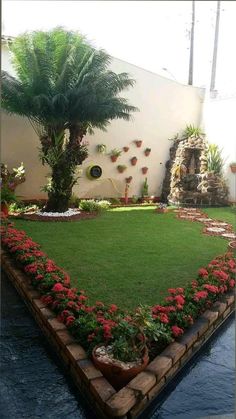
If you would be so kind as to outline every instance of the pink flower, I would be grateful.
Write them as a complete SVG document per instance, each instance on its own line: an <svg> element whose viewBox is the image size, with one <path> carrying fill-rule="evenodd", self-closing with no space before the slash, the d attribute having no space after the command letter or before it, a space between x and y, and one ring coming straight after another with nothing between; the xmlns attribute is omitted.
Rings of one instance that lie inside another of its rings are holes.
<svg viewBox="0 0 236 419"><path fill-rule="evenodd" d="M57 283L53 286L52 291L56 292L60 292L64 290L64 288L62 284L61 283Z"/></svg>
<svg viewBox="0 0 236 419"><path fill-rule="evenodd" d="M174 337L176 337L181 336L184 332L184 330L176 325L175 325L171 327L172 333Z"/></svg>
<svg viewBox="0 0 236 419"><path fill-rule="evenodd" d="M199 276L207 276L208 275L208 271L204 268L200 268L202 269L199 269L198 274L199 272Z"/></svg>
<svg viewBox="0 0 236 419"><path fill-rule="evenodd" d="M202 299L203 299L207 298L208 294L208 292L206 291L199 291L195 293L193 299L197 302Z"/></svg>

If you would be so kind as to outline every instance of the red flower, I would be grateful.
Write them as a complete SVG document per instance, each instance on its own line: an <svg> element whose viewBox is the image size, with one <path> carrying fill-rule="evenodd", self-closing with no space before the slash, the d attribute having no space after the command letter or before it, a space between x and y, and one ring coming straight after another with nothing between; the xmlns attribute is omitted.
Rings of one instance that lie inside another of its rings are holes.
<svg viewBox="0 0 236 419"><path fill-rule="evenodd" d="M214 294L217 294L219 291L218 287L213 285L208 284L204 284L203 287L205 289L210 292Z"/></svg>
<svg viewBox="0 0 236 419"><path fill-rule="evenodd" d="M183 296L181 295L176 295L174 298L174 299L178 305L182 305L182 307L185 303L185 300Z"/></svg>
<svg viewBox="0 0 236 419"><path fill-rule="evenodd" d="M208 275L208 271L204 268L201 268L201 270L200 268L198 272L199 276L207 276Z"/></svg>
<svg viewBox="0 0 236 419"><path fill-rule="evenodd" d="M169 323L169 319L167 315L164 313L160 313L158 317L161 322L166 324Z"/></svg>
<svg viewBox="0 0 236 419"><path fill-rule="evenodd" d="M203 299L207 298L208 294L208 292L206 291L199 291L195 293L193 299L197 302L202 299Z"/></svg>
<svg viewBox="0 0 236 419"><path fill-rule="evenodd" d="M230 287L233 288L235 285L235 280L233 279L232 278L229 282Z"/></svg>
<svg viewBox="0 0 236 419"><path fill-rule="evenodd" d="M56 292L60 292L64 290L64 288L62 284L61 283L57 283L53 286L52 291Z"/></svg>
<svg viewBox="0 0 236 419"><path fill-rule="evenodd" d="M175 325L171 327L172 333L174 337L176 337L181 336L184 332L184 330L176 325Z"/></svg>
<svg viewBox="0 0 236 419"><path fill-rule="evenodd" d="M117 311L118 309L117 305L113 304L111 304L110 307L109 311L108 309L109 313L113 313Z"/></svg>
<svg viewBox="0 0 236 419"><path fill-rule="evenodd" d="M216 276L218 278L223 279L221 280L226 281L229 277L230 276L223 271L221 270L217 271L219 270L214 270L213 272L212 270L212 275Z"/></svg>
<svg viewBox="0 0 236 419"><path fill-rule="evenodd" d="M71 315L72 316L68 316L66 319L66 326L71 326L75 320L75 317Z"/></svg>

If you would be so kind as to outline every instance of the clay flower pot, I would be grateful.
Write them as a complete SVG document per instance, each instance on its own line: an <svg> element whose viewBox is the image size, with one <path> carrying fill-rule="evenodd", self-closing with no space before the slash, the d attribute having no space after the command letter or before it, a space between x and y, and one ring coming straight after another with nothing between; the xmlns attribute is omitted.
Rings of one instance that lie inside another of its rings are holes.
<svg viewBox="0 0 236 419"><path fill-rule="evenodd" d="M126 152L128 152L129 148L130 147L125 146L124 148L123 146L123 151Z"/></svg>
<svg viewBox="0 0 236 419"><path fill-rule="evenodd" d="M9 208L7 203L3 202L1 204L1 212L3 212L3 213L7 218L9 214Z"/></svg>
<svg viewBox="0 0 236 419"><path fill-rule="evenodd" d="M232 173L236 173L236 164L232 164L230 165L231 171Z"/></svg>
<svg viewBox="0 0 236 419"><path fill-rule="evenodd" d="M148 172L148 167L142 167L142 173L145 174Z"/></svg>
<svg viewBox="0 0 236 419"><path fill-rule="evenodd" d="M146 155L144 156L149 156L151 151L151 149L147 149L149 148L145 149L144 154Z"/></svg>
<svg viewBox="0 0 236 419"><path fill-rule="evenodd" d="M126 183L130 184L132 180L132 176L130 176L126 178Z"/></svg>
<svg viewBox="0 0 236 419"><path fill-rule="evenodd" d="M98 359L96 355L96 351L99 345L93 349L92 355L92 359L95 366L101 371L104 376L117 390L123 387L139 373L145 369L149 361L148 351L146 347L145 347L143 352L142 363L131 368L125 369L117 365L109 364L102 361Z"/></svg>
<svg viewBox="0 0 236 419"><path fill-rule="evenodd" d="M134 141L137 147L140 148L142 144L142 140L136 140Z"/></svg>
<svg viewBox="0 0 236 419"><path fill-rule="evenodd" d="M112 162L116 162L118 158L118 156L112 155L110 157Z"/></svg>
<svg viewBox="0 0 236 419"><path fill-rule="evenodd" d="M132 157L131 159L131 163L134 167L136 165L137 161L137 157Z"/></svg>
<svg viewBox="0 0 236 419"><path fill-rule="evenodd" d="M117 169L119 172L119 173L123 173L126 169L127 167L124 165L119 165L118 164Z"/></svg>
<svg viewBox="0 0 236 419"><path fill-rule="evenodd" d="M233 252L234 256L236 256L236 240L229 242L228 246L228 250L229 252Z"/></svg>

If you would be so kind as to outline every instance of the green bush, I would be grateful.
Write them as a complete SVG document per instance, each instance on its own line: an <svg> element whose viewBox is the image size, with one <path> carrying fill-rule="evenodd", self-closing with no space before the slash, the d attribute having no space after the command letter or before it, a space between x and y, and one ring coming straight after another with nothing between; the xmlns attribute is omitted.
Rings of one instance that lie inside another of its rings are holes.
<svg viewBox="0 0 236 419"><path fill-rule="evenodd" d="M89 200L81 200L80 203L79 207L82 211L93 212L100 212L105 211L110 208L111 203L108 201L104 200L98 201L91 199Z"/></svg>

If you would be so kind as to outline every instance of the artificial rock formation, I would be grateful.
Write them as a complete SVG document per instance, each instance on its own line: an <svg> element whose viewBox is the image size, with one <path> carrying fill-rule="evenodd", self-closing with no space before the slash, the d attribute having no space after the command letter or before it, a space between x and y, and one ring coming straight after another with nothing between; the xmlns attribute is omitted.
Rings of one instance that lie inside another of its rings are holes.
<svg viewBox="0 0 236 419"><path fill-rule="evenodd" d="M166 164L166 173L163 185L162 195L161 199L172 204L209 205L223 205L227 203L227 198L228 190L222 177L212 172L208 172L207 163L207 155L208 145L203 135L197 135L195 134L188 137L184 137L180 139L176 138L170 150L170 159Z"/></svg>

